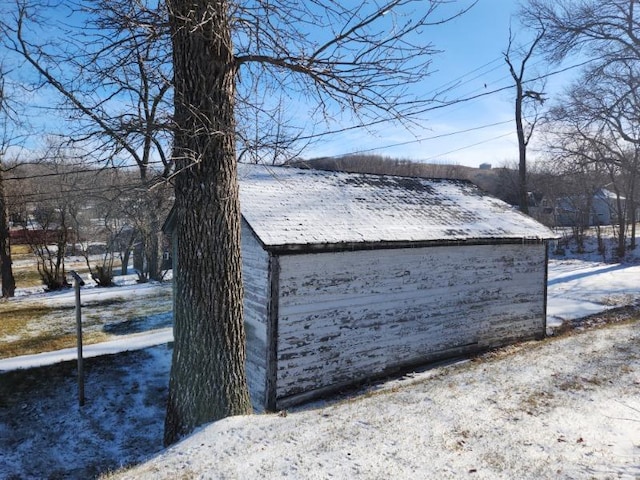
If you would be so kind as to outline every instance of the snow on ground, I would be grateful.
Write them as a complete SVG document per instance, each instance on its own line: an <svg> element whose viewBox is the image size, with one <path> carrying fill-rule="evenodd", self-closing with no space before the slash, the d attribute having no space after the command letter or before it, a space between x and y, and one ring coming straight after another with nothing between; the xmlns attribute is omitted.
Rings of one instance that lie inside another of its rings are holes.
<svg viewBox="0 0 640 480"><path fill-rule="evenodd" d="M168 372L171 351L164 346L85 360L85 406L78 406L76 375L74 362L0 375L0 479L7 480L54 479L89 479L127 464L143 461L162 447L163 419L166 401Z"/></svg>
<svg viewBox="0 0 640 480"><path fill-rule="evenodd" d="M102 301L122 297L136 298L142 296L154 295L154 290L157 290L158 282L137 283L138 277L136 274L130 274L123 276L118 275L114 279L115 287L109 288L96 288L96 283L88 274L80 276L85 282L85 286L81 287L83 303L98 300ZM54 306L73 306L75 302L75 292L72 288L53 292L46 292L42 286L37 287L21 288L16 289L16 298L13 300L32 301L36 301L42 298L46 298L49 305ZM172 275L168 275L166 279L170 280ZM126 290L121 287L127 287Z"/></svg>
<svg viewBox="0 0 640 480"><path fill-rule="evenodd" d="M83 358L92 358L107 355L111 355L128 351L139 350L158 345L165 345L173 341L173 335L172 328L163 328L142 333L128 335L120 339L83 346ZM0 372L52 365L62 362L76 360L78 351L75 347L56 351L16 357L0 359Z"/></svg>
<svg viewBox="0 0 640 480"><path fill-rule="evenodd" d="M640 332L638 322L590 331L577 335L514 347L475 361L439 367L382 385L382 389L324 406L311 406L289 413L230 418L209 425L143 465L118 475L118 479L198 478L243 479L257 478L336 479L442 478L517 479L639 478L640 472Z"/></svg>
<svg viewBox="0 0 640 480"><path fill-rule="evenodd" d="M0 364L0 422L0 479L88 478L151 458L148 463L123 473L119 478L424 478L640 478L640 323L627 323L542 342L532 342L486 355L478 360L439 366L365 388L364 392L349 392L342 398L308 405L287 413L226 419L206 427L170 450L162 452L162 430L171 350L164 345L146 348L149 344L169 342L171 332L148 321L149 334L123 335L116 344L106 345L108 353L140 348L146 349L87 360L87 405L77 407L74 361L63 363L63 374L54 366L21 371L10 370L33 365L34 358L15 358ZM548 315L549 327L614 307L640 303L640 265L612 264L556 257L549 262ZM167 288L156 283L125 289L83 289L83 302L98 303L102 295L130 295L131 300L152 298L154 288ZM73 293L37 294L40 300L69 306ZM76 355L73 349L34 360L37 364L54 363ZM31 295L15 301L29 301Z"/></svg>
<svg viewBox="0 0 640 480"><path fill-rule="evenodd" d="M634 304L640 301L640 265L620 264L608 264L597 262L588 262L580 260L556 260L549 261L548 286L547 322L549 327L558 327L565 320L577 319L619 306Z"/></svg>

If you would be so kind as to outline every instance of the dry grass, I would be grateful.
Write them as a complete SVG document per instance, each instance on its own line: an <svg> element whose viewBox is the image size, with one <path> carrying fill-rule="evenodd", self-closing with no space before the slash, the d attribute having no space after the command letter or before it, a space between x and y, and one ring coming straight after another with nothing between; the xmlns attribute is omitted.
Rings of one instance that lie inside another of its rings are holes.
<svg viewBox="0 0 640 480"><path fill-rule="evenodd" d="M19 259L22 257L28 257L32 256L32 252L30 247L27 245L11 245L11 253L12 257L14 260Z"/></svg>
<svg viewBox="0 0 640 480"><path fill-rule="evenodd" d="M0 300L0 358L39 353L77 346L74 302L59 302L55 305L48 304L47 296L25 297ZM138 301L126 295L93 301L83 299L83 340L85 344L98 343L126 333L146 330L145 320L148 316L161 315L171 310L171 288L159 288L158 293ZM22 245L12 245L12 253L14 264L13 272L18 289L43 286L38 272L36 259L28 246ZM86 276L88 270L85 259L81 257L66 258L66 271L73 269ZM157 320L150 328L164 327Z"/></svg>
<svg viewBox="0 0 640 480"><path fill-rule="evenodd" d="M20 304L18 309L9 302L2 302L0 306L0 359L57 350L77 346L75 311L73 307L65 306L48 307L41 304L29 303ZM159 296L148 300L151 307L143 312L135 310L137 306L120 298L110 299L102 303L93 302L90 306L83 306L83 343L87 345L106 341L121 335L145 330L145 315L151 315L170 311L170 301L166 297L166 291Z"/></svg>
<svg viewBox="0 0 640 480"><path fill-rule="evenodd" d="M3 302L0 306L0 313L2 316L2 321L0 325L0 336L5 335L15 335L22 334L29 322L37 322L51 314L52 308L44 306L32 305L27 308L14 307L10 302Z"/></svg>
<svg viewBox="0 0 640 480"><path fill-rule="evenodd" d="M42 285L42 281L37 269L34 265L30 265L25 267L15 267L13 270L14 277L16 284L16 288L28 288L40 286Z"/></svg>
<svg viewBox="0 0 640 480"><path fill-rule="evenodd" d="M112 480L116 479L127 478L127 473L135 469L136 469L136 474L143 473L148 476L156 476L161 479L163 472L161 469L151 466L142 470L136 468L136 464L122 469L108 472L99 476L97 480ZM179 473L172 477L173 480L191 480L203 477L192 470L188 469Z"/></svg>
<svg viewBox="0 0 640 480"><path fill-rule="evenodd" d="M39 299L12 299L0 302L0 359L75 347L77 342L76 332L75 309L73 304L46 305L48 300L44 297ZM87 345L110 340L126 334L170 326L171 316L171 290L169 284L159 288L156 294L138 299L127 297L113 297L97 301L83 300L82 318L83 332L83 343Z"/></svg>
<svg viewBox="0 0 640 480"><path fill-rule="evenodd" d="M57 315L64 315L73 318L73 310L63 306L54 308L40 304L26 303L15 304L10 301L0 303L0 315L3 319L0 323L0 358L4 358L53 350L73 346L75 341L68 332L53 326L47 327L49 319Z"/></svg>
<svg viewBox="0 0 640 480"><path fill-rule="evenodd" d="M0 343L0 349L2 352L0 358L8 358L16 356L28 355L76 347L77 343L77 338L76 334L64 333L50 333L40 335L36 337L24 338L14 341ZM87 345L107 341L113 337L101 332L91 332L83 336L83 344Z"/></svg>

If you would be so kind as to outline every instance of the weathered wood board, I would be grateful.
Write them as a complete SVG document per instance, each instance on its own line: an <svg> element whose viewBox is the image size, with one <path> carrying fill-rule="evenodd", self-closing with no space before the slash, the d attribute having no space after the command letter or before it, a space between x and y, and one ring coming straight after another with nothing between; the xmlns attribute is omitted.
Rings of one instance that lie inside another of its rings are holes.
<svg viewBox="0 0 640 480"><path fill-rule="evenodd" d="M250 388L251 401L255 409L263 411L265 404L265 391L267 360L267 320L270 289L268 275L269 255L260 245L244 221L242 225L242 252L244 299L244 313L246 337L246 350L247 354L246 367L247 378Z"/></svg>
<svg viewBox="0 0 640 480"><path fill-rule="evenodd" d="M280 256L277 341L277 404L284 405L288 397L334 385L344 385L410 365L505 344L518 340L543 337L545 330L545 295L546 257L544 244L452 246L377 251L373 250Z"/></svg>

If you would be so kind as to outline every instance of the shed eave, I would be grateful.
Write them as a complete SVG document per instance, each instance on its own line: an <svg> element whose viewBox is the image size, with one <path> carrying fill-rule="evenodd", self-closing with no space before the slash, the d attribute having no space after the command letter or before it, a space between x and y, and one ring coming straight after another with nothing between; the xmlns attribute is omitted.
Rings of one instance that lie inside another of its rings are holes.
<svg viewBox="0 0 640 480"><path fill-rule="evenodd" d="M505 244L521 244L532 245L545 243L553 238L547 237L498 237L494 238L460 238L413 241L392 241L321 243L271 244L263 244L265 250L272 254L299 254L364 250L375 250L409 248L417 248L466 245L472 246Z"/></svg>

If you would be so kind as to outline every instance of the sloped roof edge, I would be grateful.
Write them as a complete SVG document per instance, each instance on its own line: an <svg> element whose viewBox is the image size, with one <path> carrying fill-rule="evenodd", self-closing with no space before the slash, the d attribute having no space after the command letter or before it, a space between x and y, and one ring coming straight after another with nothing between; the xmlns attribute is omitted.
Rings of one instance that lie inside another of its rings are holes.
<svg viewBox="0 0 640 480"><path fill-rule="evenodd" d="M369 244L382 248L396 248L401 245L410 245L510 243L535 243L557 237L551 230L503 202L488 195L468 181L435 179L301 169L290 167L268 167L260 165L239 165L241 210L244 218L265 248L272 250L343 250L369 248Z"/></svg>
<svg viewBox="0 0 640 480"><path fill-rule="evenodd" d="M266 250L276 252L348 251L352 250L451 245L467 245L531 243L540 243L558 236L551 230L505 203L486 194L470 182L462 180L450 180L299 169L290 167L268 167L260 165L239 165L240 198L243 219ZM175 227L176 214L173 208L163 226L163 231L170 234Z"/></svg>

